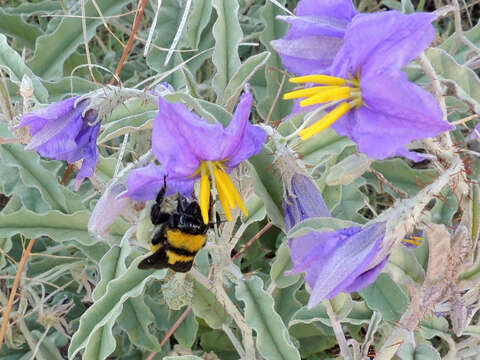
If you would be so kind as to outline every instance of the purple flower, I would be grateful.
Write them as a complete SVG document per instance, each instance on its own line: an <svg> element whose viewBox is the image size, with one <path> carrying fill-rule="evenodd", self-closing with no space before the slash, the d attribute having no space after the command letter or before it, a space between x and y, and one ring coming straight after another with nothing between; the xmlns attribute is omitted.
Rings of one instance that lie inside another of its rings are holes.
<svg viewBox="0 0 480 360"><path fill-rule="evenodd" d="M159 97L159 112L154 122L152 138L152 144L153 152L164 168L151 165L137 170L128 177L129 189L126 195L139 200L153 199L163 183L163 178L167 174L167 192L174 190L189 195L193 190L194 183L200 178L200 205L204 222L208 223L209 215L211 180L215 181L218 195L226 216L231 221L231 210L238 206L247 215L246 209L239 193L230 178L228 173L242 162L260 151L266 139L266 134L263 129L253 125L248 121L250 114L252 102L252 97L250 93L244 93L241 98L235 113L229 125L225 128L219 123L211 124L200 118L189 110L186 106L180 103L171 103Z"/></svg>
<svg viewBox="0 0 480 360"><path fill-rule="evenodd" d="M17 128L29 126L32 136L31 140L25 149L30 150L35 150L44 157L59 160L64 160L70 163L83 159L82 166L76 178L75 187L77 190L83 179L93 175L98 159L98 151L96 143L101 122L91 125L97 118L97 112L91 108L84 115L83 113L89 104L89 99L81 100L75 105L78 97L73 97L51 105L36 112L24 114L21 123Z"/></svg>
<svg viewBox="0 0 480 360"><path fill-rule="evenodd" d="M312 232L290 240L291 255L294 266L290 274L306 272L305 279L312 289L308 307L312 308L325 298L332 298L341 292L349 292L358 291L374 282L376 278L387 262L387 258L378 264L372 263L379 250L385 234L385 223L375 223L364 227L352 227L331 232ZM288 195L284 207L286 215L286 226L288 230L305 219L316 217L329 217L330 214L317 188L306 176L296 174L292 178L292 194Z"/></svg>
<svg viewBox="0 0 480 360"><path fill-rule="evenodd" d="M308 34L319 36L315 25L299 26L307 21L303 18L309 19L325 31L324 21L317 22L318 17L341 13L350 20L343 33L321 33L330 38L338 35L342 46L333 48L335 55L313 52L312 56L316 56L315 61L309 58L311 66L306 64L301 51L297 52L299 58L292 62L291 57L285 55L285 48L275 43L286 66L302 76L289 79L295 84L309 84L305 88L285 94L284 99L306 98L299 103L301 107L321 108L329 112L315 123L301 130L299 134L304 141L331 126L341 135L347 136L357 143L360 151L366 153L372 158L381 159L397 155L408 156L417 161L420 157L407 151L405 147L412 140L435 136L452 128L443 118L442 112L435 98L428 92L409 82L405 73L400 70L422 52L434 40L435 32L431 23L435 18L435 14L421 13L405 15L395 11L367 14L357 14L350 10L341 12L335 9L347 7L347 2L343 1L335 8L331 7L324 11L323 7L313 6L313 1L302 0L299 5L302 10L301 16L295 21L289 20L293 25L286 37L288 41L302 43Z"/></svg>

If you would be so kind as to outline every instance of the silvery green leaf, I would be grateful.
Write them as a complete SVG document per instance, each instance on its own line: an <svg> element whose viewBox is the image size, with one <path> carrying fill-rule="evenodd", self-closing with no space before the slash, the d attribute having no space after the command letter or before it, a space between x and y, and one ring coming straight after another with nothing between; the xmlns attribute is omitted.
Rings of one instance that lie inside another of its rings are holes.
<svg viewBox="0 0 480 360"><path fill-rule="evenodd" d="M243 34L238 19L238 13L239 7L236 1L232 2L227 0L213 0L213 5L216 11L217 19L213 29L213 35L216 41L215 48L212 58L217 70L216 74L213 79L213 83L217 96L217 103L223 103L224 92L229 82L234 76L241 64L238 52L238 46L243 36Z"/></svg>
<svg viewBox="0 0 480 360"><path fill-rule="evenodd" d="M69 349L69 358L73 358L79 351L87 346L92 334L98 329L106 325L106 324L119 316L122 310L124 302L133 297L136 297L143 293L147 281L153 278L158 279L163 279L166 274L166 270L141 270L137 268L138 264L143 258L137 257L131 264L125 273L118 278L111 281L107 288L107 292L96 302L81 316L79 328L73 336Z"/></svg>
<svg viewBox="0 0 480 360"><path fill-rule="evenodd" d="M259 352L265 359L289 359L287 360L301 359L298 351L293 345L287 330L280 317L275 311L273 298L263 290L263 281L254 275L251 279L241 281L237 284L235 293L238 299L244 302L245 306L245 317L248 325L252 327L257 333L256 345Z"/></svg>
<svg viewBox="0 0 480 360"><path fill-rule="evenodd" d="M327 184L331 186L340 185L347 185L351 183L361 176L368 170L373 160L369 159L365 154L352 154L335 165L328 170L328 174L325 180Z"/></svg>
<svg viewBox="0 0 480 360"><path fill-rule="evenodd" d="M323 218L309 218L300 222L290 229L287 235L288 238L292 238L302 236L314 232L332 231L335 230L342 229L354 226L359 226L359 224L350 221L329 217Z"/></svg>
<svg viewBox="0 0 480 360"><path fill-rule="evenodd" d="M270 271L270 276L272 280L277 288L284 288L288 287L297 282L300 277L299 274L290 275L286 275L285 271L291 270L293 267L293 263L290 256L290 250L287 241L284 241L277 250L275 259L273 260L272 265Z"/></svg>
<svg viewBox="0 0 480 360"><path fill-rule="evenodd" d="M389 275L382 272L374 283L360 291L360 293L365 300L369 308L375 311L379 311L382 315L384 319L391 321L398 321L403 313L406 309L408 304L408 298L403 290L399 286L394 283Z"/></svg>

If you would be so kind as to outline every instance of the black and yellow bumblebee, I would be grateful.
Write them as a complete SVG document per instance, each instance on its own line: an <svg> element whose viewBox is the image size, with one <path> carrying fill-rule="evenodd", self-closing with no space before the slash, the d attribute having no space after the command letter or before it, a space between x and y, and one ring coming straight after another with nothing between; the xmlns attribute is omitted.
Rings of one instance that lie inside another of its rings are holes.
<svg viewBox="0 0 480 360"><path fill-rule="evenodd" d="M180 194L177 194L177 204L176 211L170 212L163 212L162 207L165 198L166 188L166 183L163 187L159 192L156 198L156 203L152 206L150 216L152 224L161 226L154 235L151 242L151 248L154 253L139 263L138 268L143 269L148 269L153 268L158 269L169 268L176 272L187 272L192 268L195 257L197 253L206 243L206 234L211 224L204 224L201 214L200 206L196 200L190 201Z"/></svg>

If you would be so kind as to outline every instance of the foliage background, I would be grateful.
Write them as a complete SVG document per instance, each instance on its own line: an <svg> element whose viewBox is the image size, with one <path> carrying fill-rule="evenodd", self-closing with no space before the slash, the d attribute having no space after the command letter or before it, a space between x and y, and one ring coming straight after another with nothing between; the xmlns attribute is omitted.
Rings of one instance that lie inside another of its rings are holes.
<svg viewBox="0 0 480 360"><path fill-rule="evenodd" d="M425 205L417 224L427 234L421 246L413 250L398 244L386 268L374 284L357 294L344 294L309 311L305 306L309 294L300 275L286 276L283 272L291 267L283 224L282 187L274 169L271 142L241 170L242 189L248 194L249 217L221 228L222 239L234 239L233 262L214 241L196 257L195 270L187 276L159 271L139 271L136 267L151 235L147 215L150 204L133 206L129 216L117 220L102 238L88 233L88 221L97 201L113 178L148 151L156 107L133 95L122 100L123 104L110 109L98 140L101 156L94 178L74 193L72 177L61 185L67 165L24 150L22 134L14 134L10 126L34 106L49 104L73 95L101 89L110 82L132 33L137 6L147 3L135 39L120 73L122 87L149 90L166 81L175 89L169 100L182 101L206 118L227 124L240 92L248 82L256 98L253 122L269 124L281 134L287 134L303 119L295 118L278 126L281 119L290 113L293 102L278 100L289 85L278 56L268 43L284 34L288 26L274 18L296 8L297 0L172 0L135 2L130 0L46 1L0 1L0 194L0 307L12 310L0 355L2 359L116 358L121 359L236 359L253 355L267 359L325 359L341 357L338 342L347 340L357 358L375 349L380 359L474 359L479 357L479 264L477 250L479 208L478 183L478 141L470 139L480 108L480 82L477 75L480 56L479 6L472 2L369 0L356 1L356 8L363 12L396 9L404 12L439 11L443 17L435 23L438 39L426 53L446 97L449 120L458 126L451 134L455 157L462 160L460 181L437 182L444 169L428 161L418 164L397 158L358 166L355 144L329 130L294 148L313 175L334 217L363 224L407 197ZM12 307L8 304L18 267L31 239L35 239ZM429 89L431 81L416 61L406 68L411 80ZM438 288L445 290L441 297L428 297ZM444 269L456 258L453 268ZM105 89L106 99L113 94Z"/></svg>

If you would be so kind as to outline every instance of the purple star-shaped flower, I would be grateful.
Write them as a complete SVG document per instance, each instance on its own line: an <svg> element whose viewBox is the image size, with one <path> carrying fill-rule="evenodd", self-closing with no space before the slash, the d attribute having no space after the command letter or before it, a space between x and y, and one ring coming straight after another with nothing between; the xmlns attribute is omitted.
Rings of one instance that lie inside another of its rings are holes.
<svg viewBox="0 0 480 360"><path fill-rule="evenodd" d="M290 79L295 84L314 84L301 89L285 94L284 99L305 98L300 103L301 107L321 108L329 112L315 123L298 131L303 141L331 126L341 135L347 136L357 143L360 151L378 160L397 155L407 156L415 160L424 159L414 153L409 153L405 146L413 140L435 136L453 127L444 120L442 112L435 98L428 92L409 82L405 73L400 70L422 52L434 40L435 32L431 23L435 18L435 14L421 13L405 15L395 11L367 14L357 14L350 10L351 2L340 1L335 8L327 1L331 6L326 10L320 6L316 10L312 1L302 0L297 9L302 9L302 14L295 21L289 20L293 25L286 37L288 41L300 43L305 40L309 33L319 37L316 26L324 30L320 39L336 37L342 46L331 48L335 55L316 52L310 54L316 58L307 58L311 65L306 65L303 53L298 51L298 57L293 61L289 55L285 56L285 39L273 43L277 48L286 67L302 76ZM341 14L348 22L342 32L327 34L322 16L332 16ZM300 27L307 21L303 18L310 19L311 24Z"/></svg>
<svg viewBox="0 0 480 360"><path fill-rule="evenodd" d="M374 282L376 278L387 262L387 258L378 264L373 263L385 234L385 223L376 223L365 227L352 227L331 232L313 232L290 240L291 255L294 266L290 274L306 272L305 278L312 290L308 305L310 309L326 298L332 298L341 292L348 292L359 291ZM289 194L284 204L284 208L286 215L285 223L288 230L305 219L317 217L327 217L331 216L320 193L314 184L306 176L295 174L291 180L293 194Z"/></svg>
<svg viewBox="0 0 480 360"><path fill-rule="evenodd" d="M84 178L93 175L98 159L98 151L96 143L101 123L90 125L97 120L97 112L91 108L84 115L83 113L89 104L89 99L80 100L75 106L78 97L73 97L49 106L36 112L24 114L22 117L21 124L16 127L19 128L29 126L32 136L31 140L25 149L30 150L35 150L44 157L59 160L64 160L70 163L83 159L82 167L76 177L75 187L77 190Z"/></svg>
<svg viewBox="0 0 480 360"><path fill-rule="evenodd" d="M230 209L234 209L238 205L246 215L246 209L238 192L231 180L228 173L242 162L260 151L266 139L266 134L264 130L251 124L249 120L253 96L249 93L244 93L241 98L230 124L225 128L219 123L212 124L205 121L193 113L182 103L171 103L159 97L159 113L155 119L152 137L152 144L153 152L164 168L153 165L138 169L131 173L128 180L129 188L125 195L137 200L154 199L158 191L163 185L163 178L167 174L167 194L174 190L189 195L193 190L194 183L200 178L200 205L204 222L208 224L209 214L211 180L214 179L221 204L228 219L232 219Z"/></svg>

